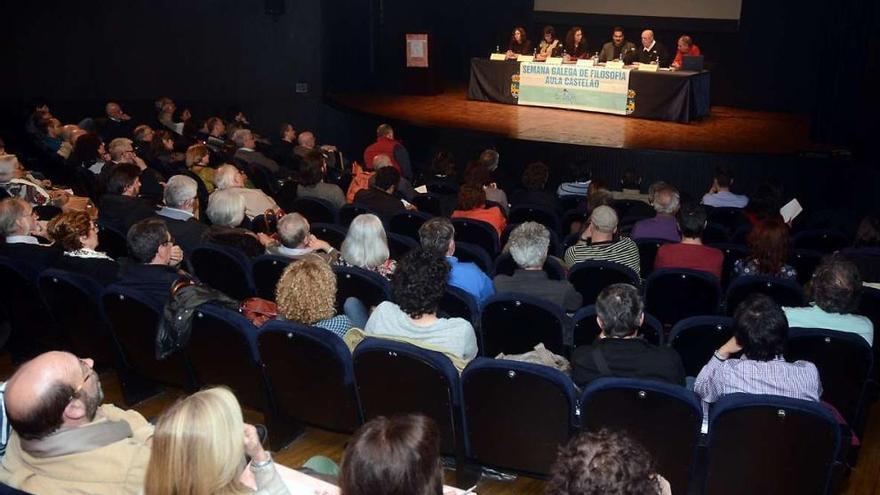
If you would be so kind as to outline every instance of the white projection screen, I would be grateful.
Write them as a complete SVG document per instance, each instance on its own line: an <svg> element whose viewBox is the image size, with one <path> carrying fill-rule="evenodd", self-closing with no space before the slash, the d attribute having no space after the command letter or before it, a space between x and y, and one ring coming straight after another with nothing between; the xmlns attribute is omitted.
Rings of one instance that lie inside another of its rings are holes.
<svg viewBox="0 0 880 495"><path fill-rule="evenodd" d="M694 18L738 21L740 17L742 0L593 0L535 0L534 11L588 14L626 16L663 17L668 18Z"/></svg>

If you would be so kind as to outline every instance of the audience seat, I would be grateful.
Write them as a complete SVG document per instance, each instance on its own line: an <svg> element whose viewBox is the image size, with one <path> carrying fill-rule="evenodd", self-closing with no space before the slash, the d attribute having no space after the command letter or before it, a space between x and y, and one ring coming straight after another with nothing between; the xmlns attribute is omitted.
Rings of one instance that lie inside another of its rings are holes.
<svg viewBox="0 0 880 495"><path fill-rule="evenodd" d="M559 217L555 211L542 205L526 204L517 204L511 208L507 218L510 223L521 223L531 221L544 225L550 232L559 232L560 228L560 221Z"/></svg>
<svg viewBox="0 0 880 495"><path fill-rule="evenodd" d="M451 220L455 231L455 240L457 245L460 241L478 245L488 253L490 257L494 257L499 251L499 239L496 230L489 223L477 220L461 218L454 218Z"/></svg>
<svg viewBox="0 0 880 495"><path fill-rule="evenodd" d="M291 203L292 211L287 213L297 212L308 220L310 224L314 223L335 224L338 222L338 211L333 204L326 200L314 197L299 197Z"/></svg>
<svg viewBox="0 0 880 495"><path fill-rule="evenodd" d="M842 233L836 230L828 229L811 229L798 232L792 236L792 245L794 249L803 249L817 251L821 253L832 253L841 249L850 244L849 239Z"/></svg>
<svg viewBox="0 0 880 495"><path fill-rule="evenodd" d="M747 257L749 253L748 248L743 245L728 243L712 243L711 247L721 250L724 256L722 267L722 271L721 284L722 288L727 288L732 277L734 268L736 261Z"/></svg>
<svg viewBox="0 0 880 495"><path fill-rule="evenodd" d="M341 207L338 214L338 224L347 228L356 217L362 214L375 214L384 224L388 221L383 216L365 206L356 203L354 204L346 204Z"/></svg>
<svg viewBox="0 0 880 495"><path fill-rule="evenodd" d="M591 304L582 308L575 313L572 318L573 336L573 348L584 345L591 345L599 335L602 332L596 320L597 314L595 306ZM643 338L652 344L659 345L663 342L663 325L653 316L646 313L643 324L639 330L639 336Z"/></svg>
<svg viewBox="0 0 880 495"><path fill-rule="evenodd" d="M639 250L641 274L641 278L647 278L653 271L657 252L660 246L670 242L662 239L656 239L642 238L634 240Z"/></svg>
<svg viewBox="0 0 880 495"><path fill-rule="evenodd" d="M518 266L510 253L505 252L496 257L492 272L496 276L502 274L512 276L519 267ZM547 273L549 279L554 280L564 280L566 276L566 268L559 262L557 258L549 257L545 261L543 267L543 271Z"/></svg>
<svg viewBox="0 0 880 495"><path fill-rule="evenodd" d="M707 222L720 225L727 229L731 233L735 232L738 228L748 222L741 208L729 207L713 207L707 210Z"/></svg>
<svg viewBox="0 0 880 495"><path fill-rule="evenodd" d="M410 237L389 232L386 234L389 250L390 259L399 260L407 253L411 250L419 247L419 243Z"/></svg>
<svg viewBox="0 0 880 495"><path fill-rule="evenodd" d="M580 227L578 231L582 230L588 219L588 211L581 209L566 209L561 217L561 225L559 234L563 239L572 234L572 225L576 222L580 223Z"/></svg>
<svg viewBox="0 0 880 495"><path fill-rule="evenodd" d="M478 304L473 295L457 287L447 285L446 289L438 307L438 314L442 317L457 317L462 318L470 322L475 329L479 329L480 319L480 313Z"/></svg>
<svg viewBox="0 0 880 495"><path fill-rule="evenodd" d="M444 196L428 192L430 193L418 194L414 197L412 202L418 209L418 211L429 214L433 216L444 216L450 213L445 206L446 201Z"/></svg>
<svg viewBox="0 0 880 495"><path fill-rule="evenodd" d="M731 281L726 293L725 302L727 314L733 315L738 305L750 295L756 293L766 294L780 305L788 307L805 306L805 297L803 289L797 282L776 277L743 275L735 278Z"/></svg>
<svg viewBox="0 0 880 495"><path fill-rule="evenodd" d="M567 211L577 209L581 204L586 202L586 196L580 195L563 195L558 197L559 203L563 210Z"/></svg>
<svg viewBox="0 0 880 495"><path fill-rule="evenodd" d="M576 398L574 386L567 375L551 367L515 361L475 358L464 371L461 378L464 403L464 414L471 459L479 464L497 469L509 470L546 478L557 455L558 449L568 441L574 432L576 421Z"/></svg>
<svg viewBox="0 0 880 495"><path fill-rule="evenodd" d="M189 259L190 272L194 275L203 283L222 292L233 299L242 300L255 295L255 290L250 259L243 253L235 248L214 244L201 244L193 249Z"/></svg>
<svg viewBox="0 0 880 495"><path fill-rule="evenodd" d="M347 229L346 227L334 224L322 223L312 223L310 226L310 233L314 235L319 239L324 240L337 250L341 250L341 246L347 235Z"/></svg>
<svg viewBox="0 0 880 495"><path fill-rule="evenodd" d="M651 274L645 282L645 311L657 317L665 327L670 327L682 319L692 316L717 314L721 296L721 290L718 279L705 272L683 269L660 269Z"/></svg>
<svg viewBox="0 0 880 495"><path fill-rule="evenodd" d="M823 255L821 252L803 249L794 249L787 263L797 270L797 282L804 286L810 281L815 270L821 262Z"/></svg>
<svg viewBox="0 0 880 495"><path fill-rule="evenodd" d="M488 252L480 245L467 242L460 242L456 241L456 247L454 255L459 261L475 263L486 275L491 274L493 265L492 259L492 255Z"/></svg>
<svg viewBox="0 0 880 495"><path fill-rule="evenodd" d="M726 227L720 224L714 223L707 223L702 234L701 239L704 244L717 244L726 243L729 241L730 233Z"/></svg>
<svg viewBox="0 0 880 495"><path fill-rule="evenodd" d="M623 199L614 200L612 207L616 210L619 218L644 219L654 217L656 213L653 207L641 200Z"/></svg>
<svg viewBox="0 0 880 495"><path fill-rule="evenodd" d="M431 418L435 421L440 432L440 446L442 455L464 454L466 450L461 405L461 387L458 372L449 359L441 353L423 349L407 343L368 337L355 348L352 358L361 410L364 422L379 416L389 417L396 414L419 413Z"/></svg>
<svg viewBox="0 0 880 495"><path fill-rule="evenodd" d="M527 295L515 293L502 293L492 296L482 307L480 331L482 338L477 340L481 343L481 356L494 357L499 353L518 354L530 351L539 343L543 343L547 349L559 355L568 357L570 348L569 327L570 323L562 308L546 301Z"/></svg>
<svg viewBox="0 0 880 495"><path fill-rule="evenodd" d="M703 414L699 398L692 392L683 387L654 381L619 378L600 378L590 383L584 390L580 398L581 430L594 432L604 428L625 432L644 447L655 461L657 470L670 482L673 493L688 493L696 460Z"/></svg>
<svg viewBox="0 0 880 495"><path fill-rule="evenodd" d="M627 283L639 289L641 282L639 275L627 267L618 263L606 261L581 261L572 266L568 275L568 280L582 296L583 300L582 305L589 305L594 304L599 294L606 287L618 283Z"/></svg>
<svg viewBox="0 0 880 495"><path fill-rule="evenodd" d="M6 344L15 362L26 360L41 352L51 350L70 349L70 344L60 331L40 293L37 284L37 274L21 264L0 256L0 302L9 321L10 333Z"/></svg>
<svg viewBox="0 0 880 495"><path fill-rule="evenodd" d="M99 221L98 224L99 228L98 233L98 249L116 260L128 256L127 242L125 233L121 232L110 226Z"/></svg>
<svg viewBox="0 0 880 495"><path fill-rule="evenodd" d="M264 255L255 259L252 264L252 276L255 284L256 296L272 301L275 301L275 293L277 284L287 266L293 260L282 256L268 255Z"/></svg>
<svg viewBox="0 0 880 495"><path fill-rule="evenodd" d="M388 223L390 232L400 235L406 236L418 242L420 241L418 232L420 227L428 220L434 216L432 214L422 211L418 211L406 210L408 211L397 213L390 218Z"/></svg>
<svg viewBox="0 0 880 495"><path fill-rule="evenodd" d="M376 306L383 301L391 300L391 289L388 280L377 273L356 267L340 266L333 266L337 281L337 291L336 298L337 310L341 313L345 300L349 297L354 297L358 299L368 308Z"/></svg>
<svg viewBox="0 0 880 495"><path fill-rule="evenodd" d="M679 353L687 376L695 377L712 356L714 352L730 339L734 332L732 318L721 316L693 316L680 321L674 325L669 336L669 345Z"/></svg>
<svg viewBox="0 0 880 495"><path fill-rule="evenodd" d="M843 468L836 460L850 439L843 436L835 418L822 404L777 396L761 395L732 394L715 403L710 411L707 453L707 467L704 493L713 495L766 494L787 495L820 494L835 493L834 481Z"/></svg>

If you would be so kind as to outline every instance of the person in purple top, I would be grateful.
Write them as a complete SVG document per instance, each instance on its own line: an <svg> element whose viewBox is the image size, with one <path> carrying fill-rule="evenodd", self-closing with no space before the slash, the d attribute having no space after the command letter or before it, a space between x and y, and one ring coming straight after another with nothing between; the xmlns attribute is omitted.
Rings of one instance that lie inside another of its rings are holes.
<svg viewBox="0 0 880 495"><path fill-rule="evenodd" d="M702 197L702 203L709 206L718 207L745 208L749 202L749 198L744 195L733 194L730 189L734 181L732 172L727 166L719 166L716 170L712 186L708 192Z"/></svg>
<svg viewBox="0 0 880 495"><path fill-rule="evenodd" d="M665 185L654 191L653 204L656 213L655 217L638 221L634 225L630 237L635 240L648 238L655 239L662 239L674 242L679 242L681 238L676 219L676 214L680 205L680 198L678 190L674 186Z"/></svg>

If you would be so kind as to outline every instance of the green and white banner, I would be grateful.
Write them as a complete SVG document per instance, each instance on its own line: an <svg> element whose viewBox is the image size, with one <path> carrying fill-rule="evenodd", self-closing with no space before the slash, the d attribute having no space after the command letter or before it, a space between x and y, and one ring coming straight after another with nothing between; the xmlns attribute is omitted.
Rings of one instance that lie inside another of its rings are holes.
<svg viewBox="0 0 880 495"><path fill-rule="evenodd" d="M518 95L518 104L523 105L551 107L591 111L624 115L628 113L629 74L630 69L614 69L596 66L556 65L548 65L544 63L521 63L520 67Z"/></svg>

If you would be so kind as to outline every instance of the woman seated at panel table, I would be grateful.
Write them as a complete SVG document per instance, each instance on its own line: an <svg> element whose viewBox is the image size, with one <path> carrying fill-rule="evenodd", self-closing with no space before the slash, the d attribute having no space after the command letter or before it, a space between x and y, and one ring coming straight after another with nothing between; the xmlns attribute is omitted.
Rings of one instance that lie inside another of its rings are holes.
<svg viewBox="0 0 880 495"><path fill-rule="evenodd" d="M698 56L702 54L698 46L694 44L692 38L687 35L682 35L678 40L677 45L677 49L675 57L671 65L672 68L677 69L681 68L684 56Z"/></svg>
<svg viewBox="0 0 880 495"><path fill-rule="evenodd" d="M584 59L589 58L586 41L583 35L582 28L579 26L574 26L567 33L564 45L564 54L565 61L569 61L579 59Z"/></svg>
<svg viewBox="0 0 880 495"><path fill-rule="evenodd" d="M543 37L538 46L538 51L535 57L536 60L545 60L550 57L557 57L561 55L562 51L562 42L556 37L555 28L549 25L544 27L543 32Z"/></svg>
<svg viewBox="0 0 880 495"><path fill-rule="evenodd" d="M528 38L525 29L522 27L515 27L511 35L506 56L509 59L515 59L520 55L532 55L532 43Z"/></svg>

